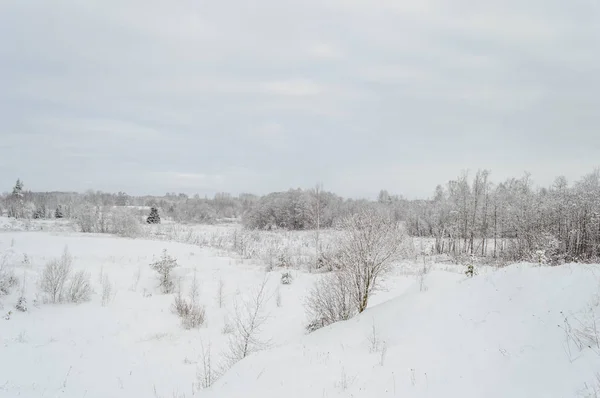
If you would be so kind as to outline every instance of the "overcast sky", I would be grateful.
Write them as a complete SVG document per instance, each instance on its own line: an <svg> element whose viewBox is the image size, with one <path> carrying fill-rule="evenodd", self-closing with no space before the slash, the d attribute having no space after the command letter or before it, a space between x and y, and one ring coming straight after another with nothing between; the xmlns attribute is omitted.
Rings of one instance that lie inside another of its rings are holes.
<svg viewBox="0 0 600 398"><path fill-rule="evenodd" d="M381 188L410 198L431 196L436 185L458 176L463 169L490 168L494 182L530 171L535 182L546 186L559 174L572 181L600 165L600 2L596 0L211 0L0 0L0 190L9 190L19 176L30 190L123 190L131 194L162 194L168 191L208 194L218 191L264 193L296 187L307 188L322 180L325 188L346 196L374 198Z"/></svg>

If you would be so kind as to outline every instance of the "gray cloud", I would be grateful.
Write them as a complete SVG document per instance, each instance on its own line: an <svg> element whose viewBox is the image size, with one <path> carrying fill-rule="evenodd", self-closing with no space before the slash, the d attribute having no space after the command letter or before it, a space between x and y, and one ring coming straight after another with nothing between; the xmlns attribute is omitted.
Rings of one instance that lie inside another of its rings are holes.
<svg viewBox="0 0 600 398"><path fill-rule="evenodd" d="M32 189L123 190L135 194L171 191L208 194L218 191L262 193L323 182L327 188L349 196L374 196L381 187L411 197L428 196L436 185L454 177L464 169L490 168L496 181L529 170L538 184L548 184L559 173L573 179L600 165L599 109L600 5L587 0L562 1L551 0L475 2L471 0L414 2L341 0L264 0L252 3L236 0L215 2L138 0L42 1L5 0L0 6L0 64L2 75L0 98L0 177L7 189L18 176Z"/></svg>

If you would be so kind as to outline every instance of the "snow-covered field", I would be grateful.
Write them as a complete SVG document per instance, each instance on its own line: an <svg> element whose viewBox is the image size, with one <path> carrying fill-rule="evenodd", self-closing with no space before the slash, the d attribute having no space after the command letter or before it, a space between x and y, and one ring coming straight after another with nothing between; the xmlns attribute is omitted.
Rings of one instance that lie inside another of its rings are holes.
<svg viewBox="0 0 600 398"><path fill-rule="evenodd" d="M188 229L177 229L178 237L166 226L144 240L71 232L67 224L29 226L30 232L15 225L0 232L0 259L21 281L9 296L0 297L0 397L99 397L285 397L592 397L598 385L595 372L600 372L600 344L595 326L599 313L599 273L594 265L570 265L553 268L521 264L497 270L481 267L476 278L466 278L461 267L434 264L423 282L417 275L422 263L402 263L388 276L366 312L353 319L307 335L303 299L319 275L294 269L292 285L280 284L282 270L261 260L261 255L243 256L243 250L231 251L230 238L236 226L197 227L191 243L185 243ZM202 353L209 346L215 368L228 348L235 304L247 301L266 276L268 297L265 307L267 320L258 338L269 343L267 350L252 355L233 366L210 389L201 389L198 383ZM73 256L73 269L89 271L94 291L91 301L79 304L44 304L37 285L45 263L60 256L66 246ZM184 330L171 308L175 296L162 294L157 286L157 274L148 266L165 248L180 264L173 272L186 293L195 273L200 284L200 301L206 308L206 323L198 329ZM291 241L284 249L299 258L309 252L310 234L260 233L252 236L251 250ZM17 311L13 308L22 292L28 301L28 312ZM103 280L111 281L110 300L102 303ZM220 285L224 291L222 307L218 299Z"/></svg>

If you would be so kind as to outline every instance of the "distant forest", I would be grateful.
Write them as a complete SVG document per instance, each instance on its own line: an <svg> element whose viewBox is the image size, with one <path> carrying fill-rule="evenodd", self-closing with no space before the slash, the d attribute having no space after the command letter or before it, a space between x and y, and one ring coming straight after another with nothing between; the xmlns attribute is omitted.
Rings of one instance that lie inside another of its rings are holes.
<svg viewBox="0 0 600 398"><path fill-rule="evenodd" d="M434 254L470 255L511 260L533 259L537 256L546 256L556 262L593 260L600 257L600 172L597 170L570 184L565 177L557 177L550 187L535 187L529 174L497 183L490 181L490 171L480 170L473 174L464 173L454 180L434 188L432 197L420 200L409 200L382 190L374 200L356 200L343 198L318 186L308 189L296 189L259 196L251 194L231 195L227 193L217 193L211 198L172 193L161 196L130 196L124 192L110 193L89 191L84 193L31 191L19 180L9 193L0 197L0 212L7 217L31 219L63 218L76 220L82 208L98 210L117 207L146 210L150 207L157 207L161 215L180 223L211 223L239 221L248 229L272 230L276 229L299 230L336 227L337 222L365 206L375 207L406 226L408 233L413 236L434 239Z"/></svg>

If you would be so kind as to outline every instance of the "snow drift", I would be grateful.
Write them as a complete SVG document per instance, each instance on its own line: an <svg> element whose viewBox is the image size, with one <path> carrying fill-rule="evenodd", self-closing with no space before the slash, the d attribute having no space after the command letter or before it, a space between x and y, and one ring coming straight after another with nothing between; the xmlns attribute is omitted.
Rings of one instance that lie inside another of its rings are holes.
<svg viewBox="0 0 600 398"><path fill-rule="evenodd" d="M572 265L551 268L520 264L469 279L442 272L433 272L429 277L428 286L437 286L425 292L412 291L368 310L355 319L333 325L303 338L300 342L257 354L238 363L205 393L209 397L287 398L322 397L479 397L561 397L594 396L596 373L600 371L600 350L595 325L600 312L598 295L599 287L596 266ZM448 283L449 276L455 280Z"/></svg>

